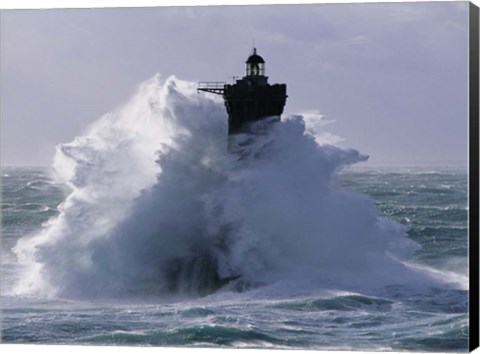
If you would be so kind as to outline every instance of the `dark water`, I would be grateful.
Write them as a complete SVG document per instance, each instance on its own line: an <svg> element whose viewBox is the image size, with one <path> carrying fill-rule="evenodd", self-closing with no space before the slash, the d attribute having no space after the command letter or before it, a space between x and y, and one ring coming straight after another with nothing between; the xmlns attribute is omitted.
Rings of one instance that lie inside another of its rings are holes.
<svg viewBox="0 0 480 354"><path fill-rule="evenodd" d="M420 168L403 168L393 172L391 168L380 168L363 171L359 169L355 172L345 173L343 181L344 186L372 196L377 202L378 209L386 216L408 226L410 238L419 243L423 248L416 253L416 259L437 269L455 270L466 275L468 246L468 231L467 227L468 209L467 201L468 195L467 174L466 169L458 168Z"/></svg>
<svg viewBox="0 0 480 354"><path fill-rule="evenodd" d="M419 291L414 288L388 287L378 292L354 292L338 289L315 287L299 293L292 292L287 282L241 292L222 291L206 297L196 298L175 296L137 300L115 299L85 301L27 296L12 293L13 286L22 273L11 250L19 238L39 230L48 219L58 214L56 207L63 201L68 190L64 185L53 183L46 168L16 168L2 168L2 343L52 343L141 345L203 347L207 346L224 347L437 351L466 351L468 346L467 259L467 175L465 170L447 168L425 169L354 169L341 173L341 183L344 188L361 192L374 198L378 209L386 216L408 226L408 236L422 247L412 256L415 264L458 285Z"/></svg>

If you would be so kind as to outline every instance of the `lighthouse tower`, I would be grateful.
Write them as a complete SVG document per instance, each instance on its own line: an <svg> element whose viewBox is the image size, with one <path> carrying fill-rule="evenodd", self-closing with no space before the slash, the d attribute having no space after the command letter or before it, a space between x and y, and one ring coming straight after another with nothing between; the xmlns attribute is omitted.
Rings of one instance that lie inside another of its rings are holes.
<svg viewBox="0 0 480 354"><path fill-rule="evenodd" d="M228 130L230 135L244 131L246 123L257 121L270 116L280 116L283 112L287 97L286 90L286 84L277 84L269 85L268 78L265 74L265 60L258 54L255 47L252 54L248 58L246 62L246 72L244 77L236 80L235 84L227 84L223 82L200 82L198 86L198 90L222 95L224 99L229 119Z"/></svg>

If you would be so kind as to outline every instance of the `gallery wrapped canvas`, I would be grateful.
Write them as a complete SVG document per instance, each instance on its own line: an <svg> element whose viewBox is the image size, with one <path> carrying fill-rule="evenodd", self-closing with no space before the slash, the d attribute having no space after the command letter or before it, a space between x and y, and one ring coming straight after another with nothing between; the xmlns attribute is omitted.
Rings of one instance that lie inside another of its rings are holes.
<svg viewBox="0 0 480 354"><path fill-rule="evenodd" d="M48 344L214 348L256 348L308 350L463 352L478 347L478 8L470 2L437 2L210 6L19 10L1 10L2 233L1 252L1 342L5 344Z"/></svg>

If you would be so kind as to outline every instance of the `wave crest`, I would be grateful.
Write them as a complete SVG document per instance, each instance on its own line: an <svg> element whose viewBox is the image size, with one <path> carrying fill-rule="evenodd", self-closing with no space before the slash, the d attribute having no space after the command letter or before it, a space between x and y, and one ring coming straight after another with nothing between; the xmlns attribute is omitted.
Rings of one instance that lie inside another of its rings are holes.
<svg viewBox="0 0 480 354"><path fill-rule="evenodd" d="M59 208L60 214L35 236L20 239L14 251L29 271L16 288L18 292L41 292L68 297L115 296L157 294L172 292L207 294L230 282L230 288L242 289L287 279L307 279L318 286L362 287L418 280L418 274L401 263L419 246L407 238L404 226L379 216L372 198L339 188L338 173L342 167L368 159L357 151L320 143L306 128L303 116L288 117L282 121L268 118L251 126L249 132L227 138L226 115L221 101L197 94L195 84L171 77L163 81L158 75L140 86L136 95L122 108L101 118L83 135L66 144L58 145L54 166L59 175L73 190Z"/></svg>

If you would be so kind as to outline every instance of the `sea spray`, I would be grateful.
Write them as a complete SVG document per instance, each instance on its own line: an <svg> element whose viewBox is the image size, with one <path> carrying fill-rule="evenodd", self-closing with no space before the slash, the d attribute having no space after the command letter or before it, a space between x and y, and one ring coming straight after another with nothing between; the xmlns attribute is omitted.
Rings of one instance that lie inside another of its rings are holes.
<svg viewBox="0 0 480 354"><path fill-rule="evenodd" d="M131 101L114 113L104 116L73 142L58 146L54 166L59 175L71 189L71 193L59 207L59 216L50 220L38 234L20 239L15 248L18 259L27 267L26 273L16 288L17 292L33 292L66 297L97 297L158 295L173 292L204 295L227 283L227 289L245 289L267 284L302 281L317 287L349 289L374 288L395 284L424 283L427 278L420 273L405 266L404 262L419 245L407 238L404 226L379 216L372 198L339 188L338 172L341 168L368 158L357 151L325 144L306 127L302 116L287 117L281 122L268 119L251 125L248 133L227 137L227 118L221 101L197 93L195 84L171 77L163 81L157 76L142 85Z"/></svg>
<svg viewBox="0 0 480 354"><path fill-rule="evenodd" d="M60 215L49 221L40 233L20 239L14 250L19 260L28 269L16 288L16 292L37 292L48 294L76 293L76 289L89 289L98 267L92 260L93 249L91 244L104 238L113 237L111 232L127 215L133 202L140 192L156 183L161 167L156 161L159 156L175 149L175 140L194 131L199 132L207 130L206 123L213 127L219 137L226 134L225 112L217 102L197 95L195 85L172 77L162 82L161 77L157 75L141 85L136 94L127 104L113 113L105 115L92 125L85 134L74 139L71 143L58 145L54 165L58 177L71 188L71 193L59 207Z"/></svg>

